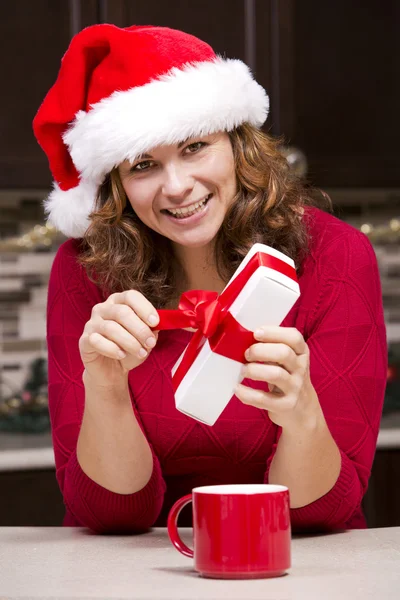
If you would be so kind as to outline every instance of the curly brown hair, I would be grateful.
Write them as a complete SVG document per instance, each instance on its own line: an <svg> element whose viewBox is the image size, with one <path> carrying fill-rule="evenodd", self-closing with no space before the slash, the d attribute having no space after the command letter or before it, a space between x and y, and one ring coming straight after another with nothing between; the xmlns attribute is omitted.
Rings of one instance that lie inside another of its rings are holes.
<svg viewBox="0 0 400 600"><path fill-rule="evenodd" d="M246 123L229 133L236 167L237 185L237 194L227 212L214 244L214 259L218 275L226 283L254 243L261 242L279 250L292 258L300 275L303 261L309 250L309 241L303 216L303 207L322 204L332 212L332 203L325 193L309 186L293 173L281 151L282 138L273 138L264 132ZM137 289L158 309L171 305L179 296L186 275L174 254L169 240L145 225L137 216L128 201L120 179L118 169L114 169L100 187L95 210L90 216L91 224L82 242L79 261L85 268L90 279L103 287L105 294L131 289Z"/></svg>

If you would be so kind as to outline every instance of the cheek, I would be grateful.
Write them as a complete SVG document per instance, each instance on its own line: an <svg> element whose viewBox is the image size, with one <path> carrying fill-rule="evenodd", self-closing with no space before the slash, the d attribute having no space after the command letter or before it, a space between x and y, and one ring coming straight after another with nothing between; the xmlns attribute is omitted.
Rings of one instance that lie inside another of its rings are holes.
<svg viewBox="0 0 400 600"><path fill-rule="evenodd" d="M133 209L139 217L140 216L146 214L152 207L152 197L150 186L143 185L143 182L124 182L123 185L127 198Z"/></svg>
<svg viewBox="0 0 400 600"><path fill-rule="evenodd" d="M224 188L220 191L230 194L234 194L236 189L236 178L233 157L224 155L213 157L212 163L208 166L207 175L219 187Z"/></svg>

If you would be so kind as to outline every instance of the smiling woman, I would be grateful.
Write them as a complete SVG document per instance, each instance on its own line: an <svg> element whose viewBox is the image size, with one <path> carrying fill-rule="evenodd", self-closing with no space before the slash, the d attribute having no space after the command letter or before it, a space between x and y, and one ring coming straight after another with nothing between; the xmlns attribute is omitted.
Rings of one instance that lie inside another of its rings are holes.
<svg viewBox="0 0 400 600"><path fill-rule="evenodd" d="M213 281L222 289L254 242L259 241L276 247L295 259L307 255L307 237L302 216L303 206L315 204L319 190L305 189L290 170L279 149L280 142L249 124L244 124L229 132L221 132L173 145L160 146L131 162L126 160L109 174L100 188L95 211L90 215L91 223L81 249L79 261L98 282L100 277L105 287L114 292L132 288L138 289L158 308L175 306L183 290L198 287L190 278L190 265L184 270L181 248L198 248L196 263L214 262L216 274ZM133 264L129 259L133 239L136 259ZM319 194L319 203L329 207L329 199Z"/></svg>
<svg viewBox="0 0 400 600"><path fill-rule="evenodd" d="M236 189L236 179L232 148L227 133L217 133L199 141L173 146L162 146L152 150L152 158L144 161L140 160L131 167L124 162L119 168L122 185L132 209L144 224L171 240L175 244L190 246L207 246L211 244L223 221L226 212L234 198Z"/></svg>
<svg viewBox="0 0 400 600"><path fill-rule="evenodd" d="M167 513L175 501L200 485L272 483L289 487L291 523L295 529L328 529L366 527L360 506L367 486L376 444L386 380L387 348L379 275L374 250L365 235L336 218L318 206L325 196L304 185L291 171L280 151L281 142L260 130L268 115L268 97L244 63L216 56L209 45L188 34L166 28L134 26L124 29L105 24L87 28L75 36L62 61L59 75L34 119L34 132L47 155L56 184L45 204L50 222L72 239L60 246L51 271L48 295L49 402L57 475L67 509L65 525L84 525L98 532L133 532L166 523ZM263 242L293 259L301 294L280 327L262 327L245 353L244 378L212 429L176 410L171 371L193 334L183 330L158 331L160 308L176 308L182 292L206 290L219 294L255 242Z"/></svg>

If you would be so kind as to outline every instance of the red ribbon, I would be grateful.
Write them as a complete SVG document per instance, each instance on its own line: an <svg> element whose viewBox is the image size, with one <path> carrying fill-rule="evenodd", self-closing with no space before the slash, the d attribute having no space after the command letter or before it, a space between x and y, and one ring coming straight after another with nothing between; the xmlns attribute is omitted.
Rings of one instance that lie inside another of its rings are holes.
<svg viewBox="0 0 400 600"><path fill-rule="evenodd" d="M254 334L240 325L228 310L253 273L261 266L265 266L275 270L287 276L297 282L296 270L281 259L258 251L218 297L217 292L196 290L191 290L182 294L177 310L159 310L160 321L155 329L160 330L183 328L192 328L197 329L186 349L181 361L172 379L175 392L207 339L213 352L242 363L247 363L244 354L247 349L254 341Z"/></svg>

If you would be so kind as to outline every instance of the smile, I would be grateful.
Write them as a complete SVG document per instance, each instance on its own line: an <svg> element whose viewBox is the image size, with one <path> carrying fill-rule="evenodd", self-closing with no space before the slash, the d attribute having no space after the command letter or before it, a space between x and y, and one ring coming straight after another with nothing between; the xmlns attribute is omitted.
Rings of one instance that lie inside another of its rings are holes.
<svg viewBox="0 0 400 600"><path fill-rule="evenodd" d="M162 211L171 215L175 218L179 219L183 219L191 216L195 214L203 211L207 203L213 194L209 194L204 200L194 203L188 207L175 209L165 209Z"/></svg>

